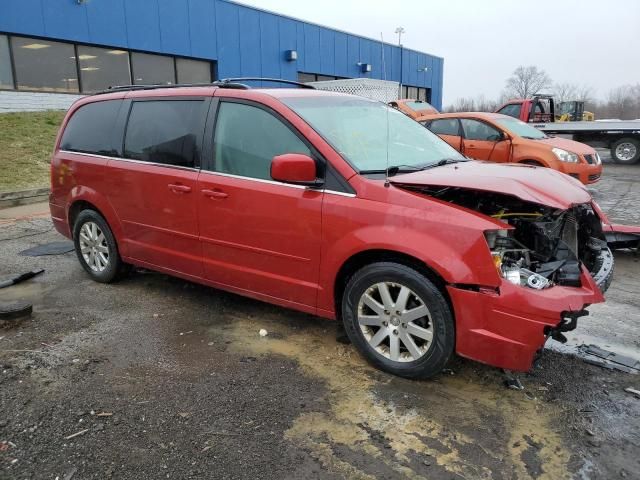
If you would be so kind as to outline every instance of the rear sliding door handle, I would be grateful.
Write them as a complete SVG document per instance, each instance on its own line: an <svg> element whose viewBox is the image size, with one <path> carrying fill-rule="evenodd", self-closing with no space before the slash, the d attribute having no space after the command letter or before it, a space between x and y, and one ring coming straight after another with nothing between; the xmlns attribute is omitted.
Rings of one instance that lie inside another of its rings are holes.
<svg viewBox="0 0 640 480"><path fill-rule="evenodd" d="M202 189L202 194L210 198L221 199L227 198L228 194L222 191L218 190L214 190L204 189L203 191Z"/></svg>
<svg viewBox="0 0 640 480"><path fill-rule="evenodd" d="M177 184L168 184L168 188L175 193L187 193L191 192L191 187L185 185Z"/></svg>

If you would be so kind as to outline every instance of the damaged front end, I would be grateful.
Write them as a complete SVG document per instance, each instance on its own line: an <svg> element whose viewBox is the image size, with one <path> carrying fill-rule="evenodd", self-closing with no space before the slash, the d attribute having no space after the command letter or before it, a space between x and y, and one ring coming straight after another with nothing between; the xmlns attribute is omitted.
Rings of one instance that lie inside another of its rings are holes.
<svg viewBox="0 0 640 480"><path fill-rule="evenodd" d="M505 226L484 232L490 255L497 272L502 280L497 288L475 288L453 284L447 286L456 318L456 351L459 355L498 367L521 371L529 370L535 357L549 337L564 343L564 333L576 328L578 318L588 314L586 306L604 301L603 293L610 284L614 267L612 254L605 241L600 218L590 203L580 203L563 209L524 200L507 194L456 187L415 186L404 186L425 195L483 214L501 222Z"/></svg>
<svg viewBox="0 0 640 480"><path fill-rule="evenodd" d="M582 264L587 269L602 292L606 291L611 282L614 264L613 256L607 244L600 219L591 204L581 204L563 210L525 201L505 194L452 187L436 188L421 188L421 193L476 211L505 223L505 228L484 232L495 265L502 278L513 284L537 290L558 286L581 287Z"/></svg>

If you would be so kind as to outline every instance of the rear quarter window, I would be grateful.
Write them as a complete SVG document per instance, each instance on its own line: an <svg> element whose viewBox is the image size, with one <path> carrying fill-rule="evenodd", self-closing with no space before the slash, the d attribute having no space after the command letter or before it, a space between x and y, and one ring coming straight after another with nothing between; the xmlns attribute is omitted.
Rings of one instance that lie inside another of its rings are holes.
<svg viewBox="0 0 640 480"><path fill-rule="evenodd" d="M74 112L67 124L60 145L60 149L75 152L97 154L111 156L118 154L113 132L118 112L122 102L121 100L108 100L84 105Z"/></svg>

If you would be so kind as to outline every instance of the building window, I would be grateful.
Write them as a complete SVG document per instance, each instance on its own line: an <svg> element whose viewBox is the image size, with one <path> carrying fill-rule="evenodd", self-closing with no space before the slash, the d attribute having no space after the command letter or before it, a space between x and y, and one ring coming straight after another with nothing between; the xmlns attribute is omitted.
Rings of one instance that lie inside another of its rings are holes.
<svg viewBox="0 0 640 480"><path fill-rule="evenodd" d="M131 57L133 80L133 84L149 85L172 84L176 83L175 76L175 70L174 61L172 57L151 54L132 52Z"/></svg>
<svg viewBox="0 0 640 480"><path fill-rule="evenodd" d="M71 44L19 37L12 37L11 42L15 68L15 77L18 90L31 90L79 93L74 46Z"/></svg>
<svg viewBox="0 0 640 480"><path fill-rule="evenodd" d="M430 97L431 89L420 87L416 87L404 85L403 84L401 92L401 99L410 99L417 100L425 102L430 102Z"/></svg>
<svg viewBox="0 0 640 480"><path fill-rule="evenodd" d="M212 79L211 70L211 64L210 62L181 58L176 58L176 65L177 79L178 83L186 84L199 83L210 83Z"/></svg>
<svg viewBox="0 0 640 480"><path fill-rule="evenodd" d="M131 84L131 78L128 52L125 50L91 47L87 46L78 46L77 49L79 67L80 71L82 92L91 93L107 89L111 86L123 85L127 85Z"/></svg>
<svg viewBox="0 0 640 480"><path fill-rule="evenodd" d="M0 88L7 89L13 89L14 85L12 72L10 55L9 50L8 37L4 35L0 35Z"/></svg>
<svg viewBox="0 0 640 480"><path fill-rule="evenodd" d="M332 76L310 73L298 72L298 82L303 83L315 82L320 81L330 81L343 79L343 77Z"/></svg>
<svg viewBox="0 0 640 480"><path fill-rule="evenodd" d="M214 74L214 63L208 61L145 53L133 52L117 48L99 47L16 36L0 35L0 89L10 89L74 93L93 93L107 89L112 86L135 84L175 84L176 80L181 83L210 83Z"/></svg>

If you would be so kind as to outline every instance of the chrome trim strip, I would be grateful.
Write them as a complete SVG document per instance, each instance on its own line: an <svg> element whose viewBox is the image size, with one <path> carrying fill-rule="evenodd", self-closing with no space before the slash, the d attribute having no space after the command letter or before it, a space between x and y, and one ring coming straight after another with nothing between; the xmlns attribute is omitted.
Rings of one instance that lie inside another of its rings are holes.
<svg viewBox="0 0 640 480"><path fill-rule="evenodd" d="M244 180L248 180L257 182L262 183L285 186L287 187L301 189L308 189L309 187L301 185L290 184L273 180L262 179L231 174L206 170L201 170L201 173L212 175Z"/></svg>
<svg viewBox="0 0 640 480"><path fill-rule="evenodd" d="M112 160L121 161L145 165L151 165L160 167L176 169L188 171L193 171L197 172L201 169L192 167L187 167L176 165L158 163L132 159L122 158L124 157L109 156L80 152L76 152L64 150L59 150L59 152L69 154L86 156L105 159Z"/></svg>
<svg viewBox="0 0 640 480"><path fill-rule="evenodd" d="M329 190L324 189L323 192L329 194L347 197L354 198L358 195L354 194L346 192L341 192L337 191Z"/></svg>
<svg viewBox="0 0 640 480"><path fill-rule="evenodd" d="M219 176L252 181L269 184L276 185L305 190L307 189L312 190L311 187L286 183L273 180L262 179L226 173L222 172L218 172L189 167L185 167L176 165L163 164L119 157L63 150L58 150L61 153L86 156L98 158L128 162L146 165L150 165L189 171L198 171L204 174L215 175ZM355 194L324 189L317 189L316 191L329 194L353 198L358 195Z"/></svg>

